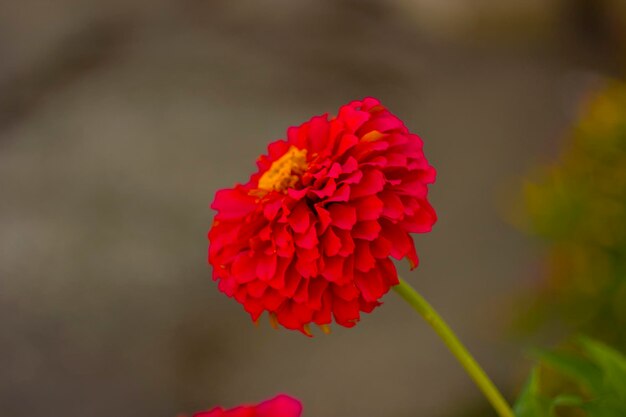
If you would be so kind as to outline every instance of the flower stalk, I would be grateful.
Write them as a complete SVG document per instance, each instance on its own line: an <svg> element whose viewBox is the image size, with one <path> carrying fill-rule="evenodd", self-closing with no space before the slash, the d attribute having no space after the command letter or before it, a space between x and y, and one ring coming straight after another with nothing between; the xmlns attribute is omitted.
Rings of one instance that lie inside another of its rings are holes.
<svg viewBox="0 0 626 417"><path fill-rule="evenodd" d="M502 395L480 366L446 323L434 309L416 290L399 277L399 284L393 287L393 288L412 308L420 314L429 325L433 328L489 401L500 417L515 417L511 408Z"/></svg>

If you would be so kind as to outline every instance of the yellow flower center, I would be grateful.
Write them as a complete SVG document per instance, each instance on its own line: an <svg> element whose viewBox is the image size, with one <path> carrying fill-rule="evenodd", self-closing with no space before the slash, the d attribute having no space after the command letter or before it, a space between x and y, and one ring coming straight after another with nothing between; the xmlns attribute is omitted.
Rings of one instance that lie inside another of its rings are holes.
<svg viewBox="0 0 626 417"><path fill-rule="evenodd" d="M306 157L307 149L299 149L292 145L285 154L272 163L271 167L260 177L258 184L258 188L267 191L284 191L294 186L298 182L300 175L304 173L308 167Z"/></svg>

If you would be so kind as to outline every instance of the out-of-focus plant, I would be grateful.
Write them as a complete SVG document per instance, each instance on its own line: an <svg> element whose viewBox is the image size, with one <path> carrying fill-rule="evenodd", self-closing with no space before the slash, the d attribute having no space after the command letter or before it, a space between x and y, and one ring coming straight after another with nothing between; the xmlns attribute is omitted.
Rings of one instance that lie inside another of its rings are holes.
<svg viewBox="0 0 626 417"><path fill-rule="evenodd" d="M541 169L533 179L527 181L524 187L525 213L523 227L530 233L542 239L547 245L546 274L537 292L523 302L528 307L522 324L545 324L557 318L570 332L588 334L622 350L626 349L626 250L626 84L611 80L604 89L590 96L583 106L580 120L573 129L557 162Z"/></svg>
<svg viewBox="0 0 626 417"><path fill-rule="evenodd" d="M626 357L603 343L582 337L570 352L565 350L540 352L541 363L533 371L515 407L516 417L549 417L572 416L603 417L626 417ZM560 385L557 389L549 384L555 373L560 381L567 381L569 385Z"/></svg>

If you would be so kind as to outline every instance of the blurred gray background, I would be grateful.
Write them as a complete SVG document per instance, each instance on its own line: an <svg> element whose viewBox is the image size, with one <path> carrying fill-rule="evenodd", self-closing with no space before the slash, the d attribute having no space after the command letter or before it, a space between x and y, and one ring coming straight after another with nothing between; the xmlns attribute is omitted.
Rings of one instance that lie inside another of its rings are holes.
<svg viewBox="0 0 626 417"><path fill-rule="evenodd" d="M353 329L334 328L333 333L309 339L297 333L273 330L266 321L255 327L240 305L217 291L206 262L206 234L213 216L208 206L216 190L247 179L268 142L283 137L286 128L360 97L375 95L424 139L427 156L440 173L430 195L440 219L432 233L415 237L422 265L410 274L402 264L402 274L431 300L496 380L512 396L527 370L523 346L506 339L514 294L532 281L537 260L528 242L502 219L502 200L515 195L516 180L537 162L550 160L575 114L578 100L602 75L619 73L624 42L623 2L617 1L314 0L56 0L0 0L0 414L7 416L169 417L215 406L258 401L284 391L305 402L305 417L358 417L463 416L485 404L479 393L431 330L392 292L382 306Z"/></svg>

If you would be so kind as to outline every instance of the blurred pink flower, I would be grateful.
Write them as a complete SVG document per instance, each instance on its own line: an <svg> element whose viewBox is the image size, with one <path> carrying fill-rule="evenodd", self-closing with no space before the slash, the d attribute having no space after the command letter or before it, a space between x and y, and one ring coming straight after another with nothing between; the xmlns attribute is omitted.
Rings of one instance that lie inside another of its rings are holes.
<svg viewBox="0 0 626 417"><path fill-rule="evenodd" d="M227 410L220 407L213 408L212 410L195 413L192 417L300 417L302 412L302 406L299 400L285 395L279 395L274 398L260 403L256 405L243 405Z"/></svg>

